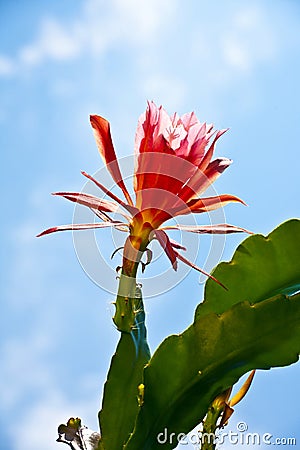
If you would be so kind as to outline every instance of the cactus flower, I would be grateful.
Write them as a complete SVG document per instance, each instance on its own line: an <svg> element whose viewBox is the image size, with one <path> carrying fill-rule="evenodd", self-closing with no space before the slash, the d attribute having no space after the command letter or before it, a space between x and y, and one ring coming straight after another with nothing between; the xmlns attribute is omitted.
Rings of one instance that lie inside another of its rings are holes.
<svg viewBox="0 0 300 450"><path fill-rule="evenodd" d="M182 246L169 238L165 230L176 229L197 233L230 233L247 231L242 228L227 224L221 224L205 226L188 226L184 225L162 226L170 218L187 214L208 212L224 206L230 202L245 203L236 196L227 194L209 197L200 197L204 192L223 172L231 163L231 159L220 157L213 159L216 142L227 130L214 131L213 125L199 122L194 112L185 114L180 117L176 113L170 117L162 107L157 107L153 102L149 102L146 111L139 119L135 140L134 201L128 191L122 176L112 141L109 122L100 116L92 115L90 119L98 149L113 179L123 193L124 201L116 196L92 176L84 172L82 174L96 184L110 200L99 198L89 194L74 192L58 192L54 194L89 207L102 221L86 224L75 224L53 227L42 232L39 236L58 231L110 227L130 232L125 244L123 262L123 274L135 277L138 264L143 253L152 239L156 239L161 245L176 271L178 259L208 275L204 271L185 258L178 250L185 250ZM109 213L121 213L127 222L113 220Z"/></svg>

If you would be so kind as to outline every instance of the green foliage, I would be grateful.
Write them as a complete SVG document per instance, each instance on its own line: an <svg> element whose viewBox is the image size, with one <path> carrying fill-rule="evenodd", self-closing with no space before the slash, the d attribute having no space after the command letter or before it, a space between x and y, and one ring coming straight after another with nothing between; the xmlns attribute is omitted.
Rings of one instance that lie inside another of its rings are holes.
<svg viewBox="0 0 300 450"><path fill-rule="evenodd" d="M249 237L240 244L230 262L221 262L213 272L214 276L227 287L227 291L218 285L213 280L208 279L205 286L204 302L199 305L196 312L196 317L201 317L210 312L221 313L227 310L235 304L247 300L252 303L256 303L280 293L291 295L300 289L300 266L299 262L300 248L300 220L292 219L280 225L266 237L257 234Z"/></svg>
<svg viewBox="0 0 300 450"><path fill-rule="evenodd" d="M204 417L210 404L216 396L235 383L244 374L252 369L268 369L272 367L289 365L297 361L300 350L300 294L291 298L279 295L253 305L247 302L238 303L221 315L210 313L198 320L182 334L168 337L157 350L144 372L144 381L145 387L144 404L140 411L135 431L131 439L126 446L126 450L141 450L170 449L175 448L178 442L173 437L173 443L158 444L157 437L166 427L169 435L186 433L195 427Z"/></svg>
<svg viewBox="0 0 300 450"><path fill-rule="evenodd" d="M141 294L141 290L137 287L136 292L135 307L136 311L135 320L135 327L131 333L122 332L116 351L112 359L110 368L104 390L102 409L99 414L99 418L102 437L98 449L121 450L124 444L127 440L134 427L135 422L139 407L138 400L138 386L143 380L143 371L145 364L150 360L150 353L146 338L145 316Z"/></svg>
<svg viewBox="0 0 300 450"><path fill-rule="evenodd" d="M247 238L238 248L230 262L219 264L213 273L216 278L227 286L227 292L209 278L205 288L205 301L198 306L193 324L180 335L169 336L160 346L150 360L144 321L144 312L140 293L136 301L136 328L130 333L122 332L116 353L113 358L105 387L103 405L100 417L102 437L98 450L146 450L171 449L177 446L177 435L188 432L202 421L215 397L237 382L241 376L253 369L267 369L291 364L297 361L300 350L300 295L299 291L300 281L299 255L300 247L300 220L290 220L277 228L267 237L256 235ZM167 428L168 441L162 445L156 438ZM144 396L138 400L138 388L139 383L144 383Z"/></svg>
<svg viewBox="0 0 300 450"><path fill-rule="evenodd" d="M219 264L212 274L227 286L227 292L210 279L206 283L204 303L198 305L194 324L180 335L168 337L160 346L150 361L144 372L145 395L143 405L140 410L133 435L126 445L126 450L141 450L170 449L176 447L178 441L173 437L172 441L162 445L158 443L157 437L166 427L169 435L188 432L203 419L209 406L215 397L236 382L244 374L252 369L268 369L272 367L289 365L297 361L300 350L300 294L287 296L298 292L300 284L299 255L300 245L300 220L290 220L277 228L267 237L256 235L247 238L238 248L231 262Z"/></svg>

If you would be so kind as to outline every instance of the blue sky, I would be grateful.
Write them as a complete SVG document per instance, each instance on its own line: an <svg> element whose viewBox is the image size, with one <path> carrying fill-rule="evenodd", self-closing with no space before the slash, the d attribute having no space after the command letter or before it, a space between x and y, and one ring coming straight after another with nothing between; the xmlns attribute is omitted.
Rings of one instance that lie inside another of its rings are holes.
<svg viewBox="0 0 300 450"><path fill-rule="evenodd" d="M231 157L235 162L215 185L216 191L232 193L244 199L250 206L230 205L225 209L226 221L265 234L287 218L299 216L298 135L300 112L299 101L300 57L300 9L297 1L216 1L138 0L26 1L0 2L0 123L1 129L3 201L1 285L2 289L0 396L1 450L55 450L56 426L72 415L79 416L92 428L96 428L101 391L118 335L111 321L113 296L91 281L77 260L71 234L54 235L38 240L34 236L45 227L71 222L74 206L49 194L57 190L80 190L84 184L80 171L95 172L103 166L94 142L88 119L89 113L99 114L110 120L116 151L121 158L132 155L136 123L149 98L162 105L171 113L195 110L200 120L214 123L217 128L231 128L219 141L217 155ZM258 373L250 394L236 410L231 426L242 420L248 423L250 432L271 432L276 437L295 437L299 440L299 384L300 364L288 368ZM181 332L191 322L196 304L201 300L203 287L197 274L189 273L176 288L147 300L149 342L153 351L168 333ZM114 247L110 233L99 231L96 236L99 247L108 258ZM242 236L230 236L226 240L223 258L229 259ZM166 270L167 264L161 257L152 270ZM197 262L205 264L205 255L200 252ZM209 243L204 237L199 246L206 249Z"/></svg>

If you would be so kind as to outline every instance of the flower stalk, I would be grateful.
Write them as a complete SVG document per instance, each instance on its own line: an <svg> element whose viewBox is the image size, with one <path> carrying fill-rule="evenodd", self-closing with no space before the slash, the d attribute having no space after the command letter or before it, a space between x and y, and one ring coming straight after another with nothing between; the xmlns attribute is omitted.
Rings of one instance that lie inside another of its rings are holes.
<svg viewBox="0 0 300 450"><path fill-rule="evenodd" d="M218 428L217 423L221 413L221 410L217 408L213 405L211 405L208 410L207 415L203 423L202 437L201 446L201 450L216 450L216 432Z"/></svg>
<svg viewBox="0 0 300 450"><path fill-rule="evenodd" d="M140 236L130 235L126 240L123 253L123 260L121 273L119 281L118 291L115 304L116 310L113 320L119 331L130 333L135 325L136 316L138 309L136 305L136 277L139 264L149 242L150 227L147 227Z"/></svg>

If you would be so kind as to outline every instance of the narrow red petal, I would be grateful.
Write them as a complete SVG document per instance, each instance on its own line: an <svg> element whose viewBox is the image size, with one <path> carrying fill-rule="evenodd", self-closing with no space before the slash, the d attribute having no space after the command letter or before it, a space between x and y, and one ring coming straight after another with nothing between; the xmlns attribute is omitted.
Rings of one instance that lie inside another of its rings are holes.
<svg viewBox="0 0 300 450"><path fill-rule="evenodd" d="M117 213L122 215L126 218L129 219L128 215L127 215L121 210L119 205L113 202L108 201L97 197L90 194L81 193L67 192L56 192L51 195L61 196L71 201L88 207L94 210L105 212L110 212Z"/></svg>
<svg viewBox="0 0 300 450"><path fill-rule="evenodd" d="M47 229L42 232L35 237L38 237L60 231L74 231L81 230L94 229L110 227L118 227L123 226L121 227L128 226L128 225L122 222L116 222L112 221L112 222L95 223L83 224L75 224L63 225L50 228Z"/></svg>
<svg viewBox="0 0 300 450"><path fill-rule="evenodd" d="M133 206L129 205L125 203L115 195L111 192L103 185L95 179L95 178L83 171L82 170L82 175L89 179L93 182L107 195L118 203L132 215L138 214L139 210Z"/></svg>
<svg viewBox="0 0 300 450"><path fill-rule="evenodd" d="M120 206L118 204L105 200L100 199L97 197L90 194L81 193L73 192L56 192L51 195L59 196L63 197L75 203L78 203L82 205L87 206L91 208L106 212L116 212Z"/></svg>
<svg viewBox="0 0 300 450"><path fill-rule="evenodd" d="M110 130L110 126L109 122L105 119L99 116L95 115L91 115L90 120L94 133L95 138L98 149L112 177L121 189L127 201L131 206L133 203L129 193L124 183L119 166L112 141Z"/></svg>
<svg viewBox="0 0 300 450"><path fill-rule="evenodd" d="M184 257L175 250L174 251L175 253L178 259L179 259L186 264L196 270L208 277L215 281L218 284L226 290L228 289L219 281L213 276L197 266L190 261L186 258Z"/></svg>
<svg viewBox="0 0 300 450"><path fill-rule="evenodd" d="M206 169L205 168L204 174L207 178L209 182L209 185L213 183L218 177L220 175L231 165L233 161L227 158L223 157L220 157L210 162ZM204 188L202 191L203 192Z"/></svg>
<svg viewBox="0 0 300 450"><path fill-rule="evenodd" d="M202 213L212 211L217 209L223 207L232 202L237 202L241 203L246 206L248 205L242 200L238 197L228 194L223 194L219 196L195 199L196 198L192 199L185 204L177 207L170 210L170 215L173 217L181 215L189 214L194 213Z"/></svg>
<svg viewBox="0 0 300 450"><path fill-rule="evenodd" d="M111 219L105 212L97 210L93 208L90 208L93 213L99 218L103 221L106 222L106 221L111 222Z"/></svg>
<svg viewBox="0 0 300 450"><path fill-rule="evenodd" d="M227 194L223 194L219 196L217 196L198 199L192 199L186 204L193 213L199 213L211 211L217 209L226 205L231 202L237 202L241 203L246 206L247 206L245 202L239 198L233 195Z"/></svg>
<svg viewBox="0 0 300 450"><path fill-rule="evenodd" d="M217 132L215 137L213 141L208 150L204 156L200 164L199 165L199 170L204 171L206 171L205 170L211 161L214 151L216 142L224 133L228 131L228 129L224 129Z"/></svg>
<svg viewBox="0 0 300 450"><path fill-rule="evenodd" d="M188 182L183 188L180 194L180 198L184 201L187 202L193 199L197 195L201 195L224 171L227 168L232 164L232 160L225 158L220 157L209 163L205 171L198 169L196 171Z"/></svg>
<svg viewBox="0 0 300 450"><path fill-rule="evenodd" d="M167 226L163 227L163 230L178 230L190 232L200 234L228 234L240 232L245 232L249 234L253 234L252 232L246 229L232 225L228 224L203 225L184 225L179 224L172 226Z"/></svg>
<svg viewBox="0 0 300 450"><path fill-rule="evenodd" d="M171 244L173 248L182 250L186 251L186 247L182 246L181 244L174 240L170 238L169 239Z"/></svg>
<svg viewBox="0 0 300 450"><path fill-rule="evenodd" d="M177 253L174 249L167 234L162 230L157 230L153 231L154 235L157 239L171 262L172 265L175 271L177 270Z"/></svg>

